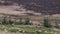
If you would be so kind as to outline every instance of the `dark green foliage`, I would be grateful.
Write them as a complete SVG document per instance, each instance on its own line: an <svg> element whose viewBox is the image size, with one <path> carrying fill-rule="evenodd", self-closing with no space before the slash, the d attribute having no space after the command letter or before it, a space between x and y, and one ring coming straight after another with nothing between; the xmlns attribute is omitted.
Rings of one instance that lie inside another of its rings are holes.
<svg viewBox="0 0 60 34"><path fill-rule="evenodd" d="M30 25L30 19L28 18L26 18L24 26L25 25Z"/></svg>
<svg viewBox="0 0 60 34"><path fill-rule="evenodd" d="M11 24L12 26L13 22L14 21L9 20L9 24Z"/></svg>
<svg viewBox="0 0 60 34"><path fill-rule="evenodd" d="M3 19L2 24L9 24L7 22L6 15Z"/></svg>
<svg viewBox="0 0 60 34"><path fill-rule="evenodd" d="M19 24L22 25L23 24L22 19L22 17L20 17L20 21Z"/></svg>
<svg viewBox="0 0 60 34"><path fill-rule="evenodd" d="M9 17L9 22L7 23L12 25L13 24L13 20L12 22L11 17Z"/></svg>
<svg viewBox="0 0 60 34"><path fill-rule="evenodd" d="M51 23L50 25L48 18L45 18L44 21L44 27L50 28L51 27Z"/></svg>

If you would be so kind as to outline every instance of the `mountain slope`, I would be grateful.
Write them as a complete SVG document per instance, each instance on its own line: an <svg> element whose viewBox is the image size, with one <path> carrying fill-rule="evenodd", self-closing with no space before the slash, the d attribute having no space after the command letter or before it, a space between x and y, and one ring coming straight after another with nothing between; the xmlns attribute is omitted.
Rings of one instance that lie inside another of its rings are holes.
<svg viewBox="0 0 60 34"><path fill-rule="evenodd" d="M55 14L60 14L60 3L59 5L60 1L60 0L2 0L5 1L4 3L0 2L0 5L4 4L2 5L10 5L17 4L18 6L23 5L24 9L28 10L32 10L31 13L33 11L37 13L48 14L50 15Z"/></svg>
<svg viewBox="0 0 60 34"><path fill-rule="evenodd" d="M60 14L60 3L59 5L60 1L60 0L19 0L17 1L24 5L24 7L28 10L32 10L36 12L39 12L45 14Z"/></svg>

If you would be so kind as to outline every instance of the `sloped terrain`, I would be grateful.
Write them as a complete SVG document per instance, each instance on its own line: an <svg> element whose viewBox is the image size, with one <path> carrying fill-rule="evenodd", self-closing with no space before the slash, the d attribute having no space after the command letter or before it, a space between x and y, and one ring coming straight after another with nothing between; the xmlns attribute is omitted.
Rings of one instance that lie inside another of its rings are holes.
<svg viewBox="0 0 60 34"><path fill-rule="evenodd" d="M60 1L60 0L19 0L25 7L26 9L36 11L34 12L39 12L43 14L60 14L60 3L59 5Z"/></svg>
<svg viewBox="0 0 60 34"><path fill-rule="evenodd" d="M49 15L52 15L52 14L60 14L60 4L59 3L60 3L60 0L0 0L0 6L4 5L4 6L18 5L20 7L20 5L23 5L24 8L24 11L26 9L26 10L31 10L29 12L33 12L34 11L34 13L50 14ZM27 13L27 14L34 15L32 13ZM10 11L9 13L11 12L10 9L8 11ZM17 7L15 6L15 7ZM21 10L19 9L19 10ZM18 11L18 10L17 11ZM20 12L20 11L19 11Z"/></svg>
<svg viewBox="0 0 60 34"><path fill-rule="evenodd" d="M7 14L12 15L40 15L40 13L35 13L33 10L32 12L29 10L24 9L23 7L14 5L9 5L11 6L0 6L0 14L4 14L9 15Z"/></svg>
<svg viewBox="0 0 60 34"><path fill-rule="evenodd" d="M21 11L18 11L14 10L19 8L19 6L18 6L0 6L0 13L10 14L13 15L11 14L16 15L20 15L18 14L23 15L21 14L26 12L24 11L25 12Z"/></svg>

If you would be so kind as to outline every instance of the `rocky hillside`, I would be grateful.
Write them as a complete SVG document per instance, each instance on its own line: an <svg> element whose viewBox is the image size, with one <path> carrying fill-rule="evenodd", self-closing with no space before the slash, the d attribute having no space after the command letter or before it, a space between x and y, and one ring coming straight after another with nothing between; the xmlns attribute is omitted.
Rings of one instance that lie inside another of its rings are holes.
<svg viewBox="0 0 60 34"><path fill-rule="evenodd" d="M14 5L15 4L19 6L21 5L23 5L24 9L26 9L26 10L30 10L31 12L33 11L37 13L42 13L42 14L49 14L49 15L52 15L52 14L60 14L60 4L59 4L60 3L60 0L0 0L0 5ZM31 10L33 10L31 11Z"/></svg>
<svg viewBox="0 0 60 34"><path fill-rule="evenodd" d="M60 14L60 6L59 2L60 4L60 0L19 0L20 3L23 4L26 9L36 11L34 12L39 12L45 14Z"/></svg>

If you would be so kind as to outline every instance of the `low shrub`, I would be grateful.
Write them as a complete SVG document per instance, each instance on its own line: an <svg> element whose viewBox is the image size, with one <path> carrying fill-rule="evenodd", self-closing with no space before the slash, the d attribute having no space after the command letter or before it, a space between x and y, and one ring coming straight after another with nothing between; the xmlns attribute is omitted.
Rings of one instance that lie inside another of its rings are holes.
<svg viewBox="0 0 60 34"><path fill-rule="evenodd" d="M12 32L17 32L18 30L19 29L11 28L7 31Z"/></svg>
<svg viewBox="0 0 60 34"><path fill-rule="evenodd" d="M5 28L6 30L6 27L2 25L0 25L0 29L2 32Z"/></svg>
<svg viewBox="0 0 60 34"><path fill-rule="evenodd" d="M1 26L0 30L2 31L6 28L2 28Z"/></svg>
<svg viewBox="0 0 60 34"><path fill-rule="evenodd" d="M50 25L49 20L50 19L46 18L44 20L44 27L51 28L51 23Z"/></svg>

